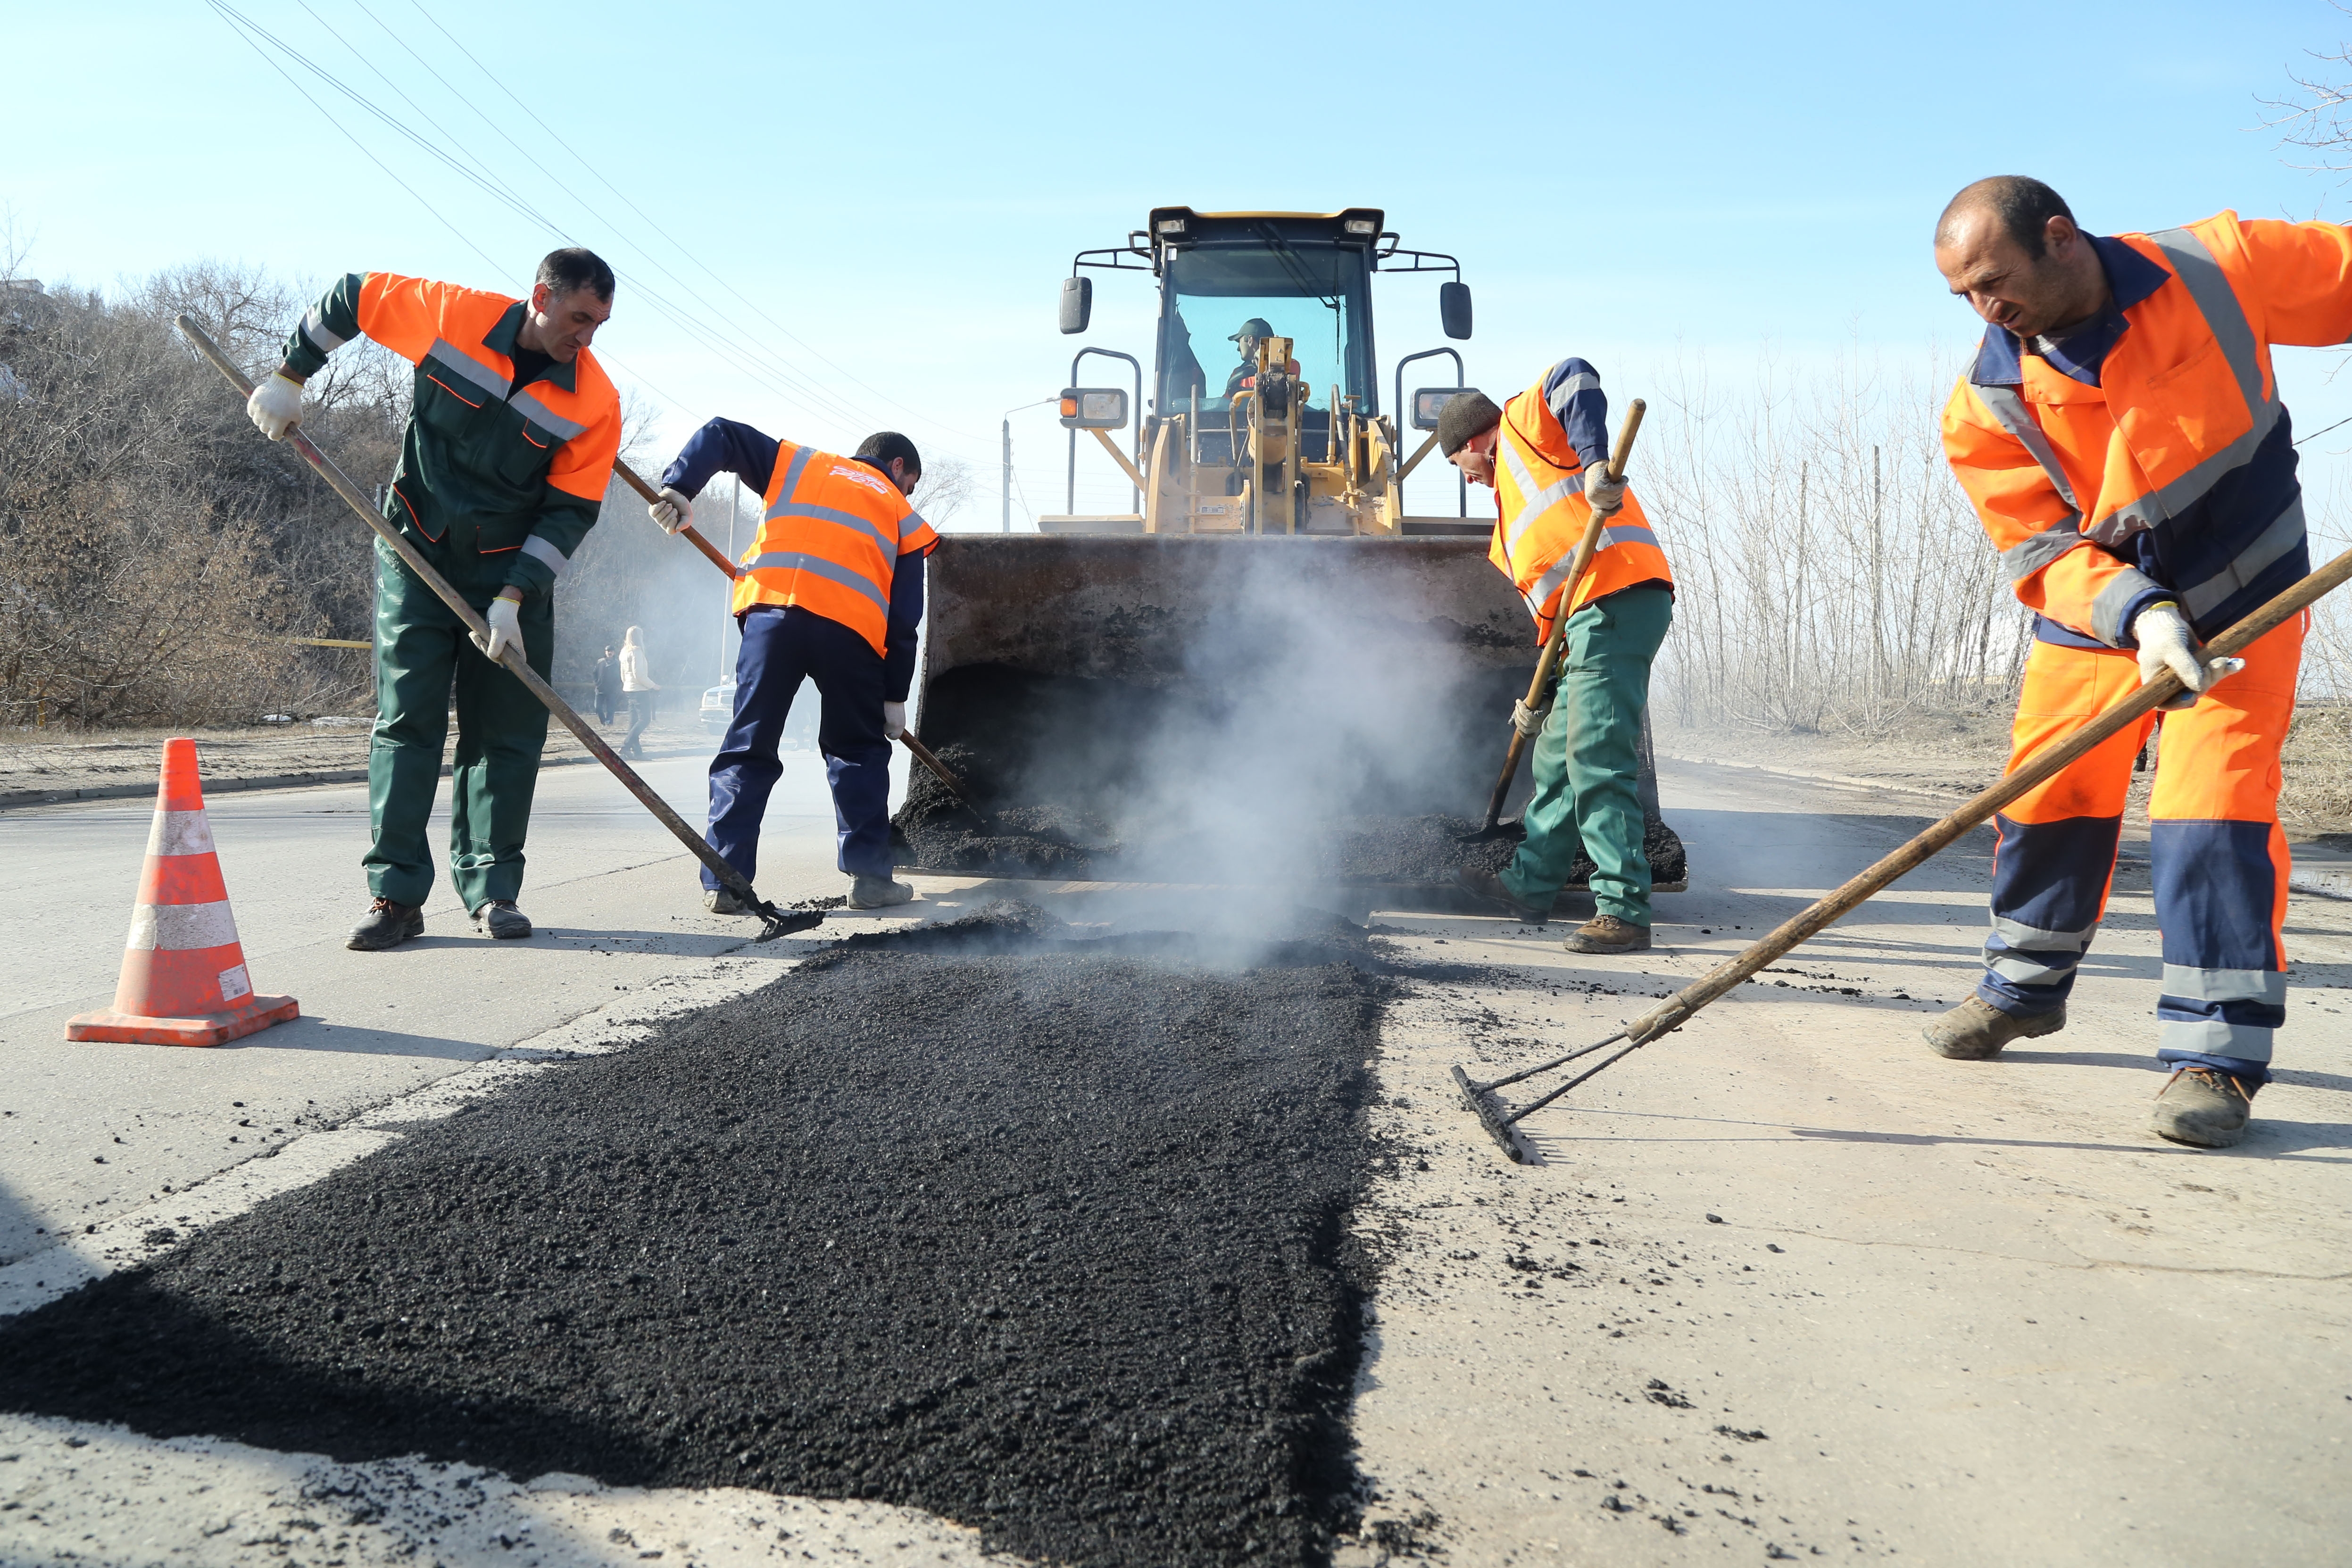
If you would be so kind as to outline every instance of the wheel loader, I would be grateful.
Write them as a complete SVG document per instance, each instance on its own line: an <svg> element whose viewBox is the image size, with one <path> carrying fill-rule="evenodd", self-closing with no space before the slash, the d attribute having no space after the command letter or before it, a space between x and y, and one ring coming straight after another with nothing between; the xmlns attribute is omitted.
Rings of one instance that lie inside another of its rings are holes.
<svg viewBox="0 0 2352 1568"><path fill-rule="evenodd" d="M978 812L919 771L898 819L902 864L940 873L1347 892L1356 902L1458 907L1454 877L1465 864L1501 865L1514 841L1470 834L1507 751L1512 700L1525 693L1539 651L1528 610L1486 556L1494 518L1406 515L1403 480L1433 454L1438 413L1463 388L1460 353L1442 345L1394 360L1385 409L1372 325L1375 275L1440 273L1439 327L1454 340L1472 335L1472 298L1454 256L1403 248L1378 208L1324 213L1211 213L1161 206L1120 246L1080 252L1060 290L1059 329L1070 336L1088 330L1095 272L1124 273L1159 296L1150 365L1116 348L1081 347L1059 399L1074 499L1082 431L1129 483L1134 511L1040 515L1036 535L947 534L930 559L917 722L921 737L985 802ZM1668 892L1685 883L1682 846L1659 818L1645 729L1639 778L1654 882ZM1451 384L1405 389L1409 366L1450 359ZM1127 385L1086 383L1087 361L1128 368Z"/></svg>

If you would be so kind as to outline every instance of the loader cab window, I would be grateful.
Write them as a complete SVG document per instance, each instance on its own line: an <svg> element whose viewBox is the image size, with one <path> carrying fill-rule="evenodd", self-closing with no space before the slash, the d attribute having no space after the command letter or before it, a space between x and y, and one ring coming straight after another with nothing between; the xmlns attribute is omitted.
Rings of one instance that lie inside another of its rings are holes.
<svg viewBox="0 0 2352 1568"><path fill-rule="evenodd" d="M1169 253L1164 271L1160 352L1160 408L1171 414L1189 408L1196 388L1202 411L1223 413L1229 405L1228 393L1247 375L1239 339L1269 329L1273 336L1291 338L1309 410L1327 413L1334 385L1373 410L1367 257L1363 250L1286 238L1269 224L1228 241L1205 241L1191 249Z"/></svg>

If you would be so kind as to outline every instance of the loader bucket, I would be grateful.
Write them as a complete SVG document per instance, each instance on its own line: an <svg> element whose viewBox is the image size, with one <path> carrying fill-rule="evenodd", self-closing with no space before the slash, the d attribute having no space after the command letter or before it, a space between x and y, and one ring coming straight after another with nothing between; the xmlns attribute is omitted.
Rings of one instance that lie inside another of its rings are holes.
<svg viewBox="0 0 2352 1568"><path fill-rule="evenodd" d="M1476 538L947 536L929 558L917 728L990 810L983 821L925 775L914 778L899 817L902 863L928 872L1190 883L1446 890L1465 860L1501 864L1514 841L1465 848L1452 841L1482 807L1505 754L1512 701L1525 693L1538 653L1528 615Z"/></svg>

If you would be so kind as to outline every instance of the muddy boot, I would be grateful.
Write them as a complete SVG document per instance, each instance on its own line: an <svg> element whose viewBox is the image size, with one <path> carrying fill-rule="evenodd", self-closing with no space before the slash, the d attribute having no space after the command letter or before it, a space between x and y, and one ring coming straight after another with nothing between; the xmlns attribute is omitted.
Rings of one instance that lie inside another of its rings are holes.
<svg viewBox="0 0 2352 1568"><path fill-rule="evenodd" d="M908 903L916 897L916 890L909 884L888 878L859 875L855 877L848 901L848 907L859 910L870 910Z"/></svg>
<svg viewBox="0 0 2352 1568"><path fill-rule="evenodd" d="M1645 925L1637 925L1611 915L1601 914L1582 925L1564 938L1562 946L1568 952L1586 954L1622 954L1649 950L1652 945L1652 929Z"/></svg>
<svg viewBox="0 0 2352 1568"><path fill-rule="evenodd" d="M532 925L512 900L492 900L474 912L473 922L477 931L494 938L504 939L527 938L532 935Z"/></svg>
<svg viewBox="0 0 2352 1568"><path fill-rule="evenodd" d="M1498 873L1474 867L1463 867L1456 875L1457 885L1483 902L1497 907L1507 915L1528 924L1542 925L1548 922L1549 910L1523 902L1510 893Z"/></svg>
<svg viewBox="0 0 2352 1568"><path fill-rule="evenodd" d="M367 913L350 933L345 946L355 951L376 951L387 949L407 939L423 935L424 924L420 906L406 905L380 895L374 898Z"/></svg>
<svg viewBox="0 0 2352 1568"><path fill-rule="evenodd" d="M2058 1032L2064 1027L2066 1016L2063 1005L2050 1013L2022 1018L2008 1014L1972 996L1927 1026L1922 1034L1932 1049L1948 1059L1969 1061L1991 1060L2012 1040L2039 1038Z"/></svg>
<svg viewBox="0 0 2352 1568"><path fill-rule="evenodd" d="M703 893L703 906L709 912L722 915L740 915L750 912L730 890L722 887L716 889L706 889Z"/></svg>
<svg viewBox="0 0 2352 1568"><path fill-rule="evenodd" d="M2251 1095L2240 1080L2228 1073L2208 1067L2189 1066L2176 1071L2157 1099L2150 1130L2171 1142L2210 1148L2230 1147L2242 1141L2249 1122Z"/></svg>

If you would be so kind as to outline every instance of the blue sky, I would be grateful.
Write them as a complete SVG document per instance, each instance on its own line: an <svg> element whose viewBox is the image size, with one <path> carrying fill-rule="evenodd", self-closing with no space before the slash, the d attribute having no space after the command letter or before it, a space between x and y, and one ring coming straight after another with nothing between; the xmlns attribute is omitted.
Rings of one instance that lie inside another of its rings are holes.
<svg viewBox="0 0 2352 1568"><path fill-rule="evenodd" d="M1155 204L1315 210L1379 204L1409 245L1458 254L1478 300L1470 380L1513 389L1569 351L1596 359L1622 394L1679 354L1736 373L1763 354L1800 363L1858 348L1897 365L1957 355L1977 330L1932 271L1927 237L1949 192L1979 173L2025 171L2051 180L2095 229L2163 227L2232 205L2249 215L2347 215L2341 183L2296 169L2263 109L2352 35L2352 17L2320 0L2162 4L1800 5L1160 7L502 5L403 0L236 0L243 14L458 160L477 156L520 200L616 263L626 281L600 349L657 403L661 444L719 413L799 439L843 444L885 423L983 470L968 524L994 523L999 418L1058 389L1075 343L1054 331L1053 295L1076 249L1117 243ZM257 51L205 0L12 16L11 56L79 68L12 72L0 196L34 243L27 271L98 287L199 256L254 261L302 279L385 268L516 290L555 235L402 138L296 62ZM1046 409L1013 413L1023 503L1060 510L1063 437ZM1433 279L1394 280L1379 298L1383 361L1438 342ZM2289 351L2282 374L2305 432L2352 413L2333 354ZM1093 342L1147 353L1150 296L1138 279L1100 278ZM1083 454L1082 509L1126 501L1103 458ZM732 362L658 308L656 293L731 344Z"/></svg>

